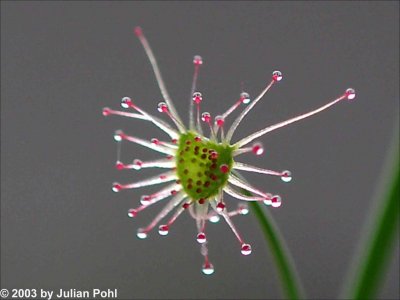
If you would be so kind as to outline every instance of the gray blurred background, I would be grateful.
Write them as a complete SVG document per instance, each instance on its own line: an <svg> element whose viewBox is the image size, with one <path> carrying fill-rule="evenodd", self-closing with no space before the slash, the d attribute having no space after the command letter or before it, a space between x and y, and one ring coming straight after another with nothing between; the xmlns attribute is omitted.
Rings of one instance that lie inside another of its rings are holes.
<svg viewBox="0 0 400 300"><path fill-rule="evenodd" d="M265 126L313 109L340 95L348 86L357 89L357 100L342 103L319 115L262 137L266 150L263 157L242 156L241 161L276 170L290 169L295 177L287 185L277 178L251 174L247 178L259 188L283 195L283 206L271 211L290 249L309 299L331 299L338 296L355 253L376 194L397 120L399 105L399 6L399 2L166 2L1 2L1 288L78 289L117 288L121 299L153 298L158 299L282 299L277 272L257 222L252 215L234 218L235 223L244 237L253 247L253 254L243 258L236 239L224 222L208 227L210 257L216 269L212 277L203 276L200 270L202 260L195 237L195 222L186 213L179 219L167 237L161 237L155 230L144 242L136 238L136 229L147 224L164 204L153 206L133 220L126 216L127 209L138 205L140 196L155 191L157 187L114 193L110 189L112 181L129 182L155 174L154 170L118 172L115 168L116 146L112 136L116 128L143 138L166 137L149 123L115 117L105 119L100 112L103 106L118 108L121 97L130 95L147 111L157 114L156 107L161 97L148 61L132 30L137 25L142 26L153 48L179 113L187 119L193 55L200 54L204 60L198 85L204 96L204 108L214 115L223 112L238 98L242 86L253 98L261 91L275 69L282 70L284 77L247 117L234 136L235 141ZM386 299L399 298L399 240L379 297ZM134 158L153 159L159 155L139 146L123 144L122 159L127 162ZM228 206L235 208L238 200L228 198Z"/></svg>

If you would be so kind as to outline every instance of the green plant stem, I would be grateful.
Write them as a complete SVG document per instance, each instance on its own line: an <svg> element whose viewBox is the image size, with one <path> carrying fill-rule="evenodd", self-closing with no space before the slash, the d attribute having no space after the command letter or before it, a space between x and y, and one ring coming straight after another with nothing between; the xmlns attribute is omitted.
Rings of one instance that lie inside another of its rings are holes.
<svg viewBox="0 0 400 300"><path fill-rule="evenodd" d="M266 213L257 202L250 202L250 205L261 227L270 249L279 272L283 290L288 299L298 299L302 298L302 290L298 276L288 250L278 229L271 218L267 217Z"/></svg>
<svg viewBox="0 0 400 300"><path fill-rule="evenodd" d="M393 162L395 165L391 183L386 196L383 200L372 224L371 231L363 249L365 249L364 254L358 267L354 282L351 286L348 298L355 299L376 299L376 295L384 273L385 267L390 256L393 244L399 224L399 218L400 214L399 207L400 172L399 165L398 149L397 148L396 158Z"/></svg>

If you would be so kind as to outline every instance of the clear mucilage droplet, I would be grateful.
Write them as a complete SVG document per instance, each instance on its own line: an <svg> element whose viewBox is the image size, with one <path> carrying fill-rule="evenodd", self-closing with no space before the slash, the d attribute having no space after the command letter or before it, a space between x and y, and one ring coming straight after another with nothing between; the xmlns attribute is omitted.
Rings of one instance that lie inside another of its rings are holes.
<svg viewBox="0 0 400 300"><path fill-rule="evenodd" d="M283 77L282 74L283 73L277 70L272 73L273 80L277 81L281 81Z"/></svg>
<svg viewBox="0 0 400 300"><path fill-rule="evenodd" d="M241 252L243 255L247 255L251 254L252 250L251 245L247 244L243 244L241 247Z"/></svg>
<svg viewBox="0 0 400 300"><path fill-rule="evenodd" d="M247 215L249 212L248 205L246 204L239 204L239 205L238 209L240 214L243 215Z"/></svg>
<svg viewBox="0 0 400 300"><path fill-rule="evenodd" d="M282 202L281 204L281 197L278 195L274 195L271 200L271 206L276 208L281 206Z"/></svg>
<svg viewBox="0 0 400 300"><path fill-rule="evenodd" d="M164 102L159 102L157 107L159 112L166 112L168 111L168 107L166 103Z"/></svg>
<svg viewBox="0 0 400 300"><path fill-rule="evenodd" d="M356 94L355 90L352 88L348 88L345 93L346 93L348 101L349 100L353 100L355 98Z"/></svg>
<svg viewBox="0 0 400 300"><path fill-rule="evenodd" d="M199 234L198 232L197 238L197 242L201 244L205 243L206 241L206 237L205 233L201 232Z"/></svg>
<svg viewBox="0 0 400 300"><path fill-rule="evenodd" d="M214 223L218 223L220 221L220 217L218 215L214 215L210 217L209 220L210 222Z"/></svg>
<svg viewBox="0 0 400 300"><path fill-rule="evenodd" d="M119 192L122 188L121 184L114 182L116 183L113 183L112 187L112 191L115 192Z"/></svg>
<svg viewBox="0 0 400 300"><path fill-rule="evenodd" d="M262 143L258 142L257 142L255 143L254 143L252 147L252 151L254 154L258 156L263 154L264 152L264 148Z"/></svg>
<svg viewBox="0 0 400 300"><path fill-rule="evenodd" d="M118 142L122 141L122 132L121 130L117 130L114 134L114 140Z"/></svg>
<svg viewBox="0 0 400 300"><path fill-rule="evenodd" d="M248 93L247 92L243 92L240 94L240 98L242 102L242 103L247 104L250 102L250 97Z"/></svg>
<svg viewBox="0 0 400 300"><path fill-rule="evenodd" d="M286 170L282 172L281 180L285 182L290 182L292 179L292 175L290 171Z"/></svg>
<svg viewBox="0 0 400 300"><path fill-rule="evenodd" d="M193 93L193 101L197 104L199 104L202 100L202 94L200 92L197 92Z"/></svg>
<svg viewBox="0 0 400 300"><path fill-rule="evenodd" d="M129 97L123 97L121 100L121 107L125 108L129 108L129 107L132 102L131 98Z"/></svg>
<svg viewBox="0 0 400 300"><path fill-rule="evenodd" d="M140 228L140 230L139 228L137 232L137 236L139 239L143 239L147 238L147 234L148 233L144 232L144 230Z"/></svg>
<svg viewBox="0 0 400 300"><path fill-rule="evenodd" d="M169 229L168 225L160 225L159 228L159 234L163 236L168 235L169 231Z"/></svg>
<svg viewBox="0 0 400 300"><path fill-rule="evenodd" d="M203 63L202 57L198 55L195 55L193 61L194 65L202 65Z"/></svg>
<svg viewBox="0 0 400 300"><path fill-rule="evenodd" d="M129 209L128 212L128 217L132 218L136 216L137 214L137 213L136 209Z"/></svg>
<svg viewBox="0 0 400 300"><path fill-rule="evenodd" d="M210 263L206 264L204 264L202 268L202 272L207 275L210 275L214 273L214 266Z"/></svg>
<svg viewBox="0 0 400 300"><path fill-rule="evenodd" d="M211 116L209 112L203 112L201 116L202 121L208 123L210 122L211 118Z"/></svg>

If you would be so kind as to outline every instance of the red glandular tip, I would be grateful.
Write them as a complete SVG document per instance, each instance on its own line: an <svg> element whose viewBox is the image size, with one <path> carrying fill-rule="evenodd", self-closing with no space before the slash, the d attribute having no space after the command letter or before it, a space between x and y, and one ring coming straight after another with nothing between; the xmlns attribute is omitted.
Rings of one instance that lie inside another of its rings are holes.
<svg viewBox="0 0 400 300"><path fill-rule="evenodd" d="M197 234L197 238L196 238L198 243L202 244L206 242L206 237L205 233L201 232Z"/></svg>
<svg viewBox="0 0 400 300"><path fill-rule="evenodd" d="M169 226L167 225L160 225L159 228L159 234L163 236L168 235L169 231Z"/></svg>
<svg viewBox="0 0 400 300"><path fill-rule="evenodd" d="M194 65L198 66L203 64L203 61L201 56L197 55L195 55L193 61Z"/></svg>
<svg viewBox="0 0 400 300"><path fill-rule="evenodd" d="M122 190L122 185L118 183L113 183L112 190L114 192L118 192Z"/></svg>
<svg viewBox="0 0 400 300"><path fill-rule="evenodd" d="M281 206L281 197L278 195L276 195L271 198L271 203L272 207L275 207L276 208Z"/></svg>
<svg viewBox="0 0 400 300"><path fill-rule="evenodd" d="M137 214L137 210L135 209L129 209L128 212L128 217L132 218L136 216Z"/></svg>
<svg viewBox="0 0 400 300"><path fill-rule="evenodd" d="M111 111L111 109L107 107L103 108L102 112L103 116L109 116Z"/></svg>
<svg viewBox="0 0 400 300"><path fill-rule="evenodd" d="M277 70L273 72L272 75L272 79L276 82L281 81L283 77L281 72Z"/></svg>
<svg viewBox="0 0 400 300"><path fill-rule="evenodd" d="M123 97L121 100L121 107L126 108L128 108L133 105L132 101L130 97Z"/></svg>
<svg viewBox="0 0 400 300"><path fill-rule="evenodd" d="M141 27L138 26L134 28L134 32L137 37L138 35L138 37L143 35L143 32Z"/></svg>
<svg viewBox="0 0 400 300"><path fill-rule="evenodd" d="M264 153L264 149L262 144L258 142L256 143L254 143L252 147L252 151L255 155L259 155L258 156L263 154Z"/></svg>
<svg viewBox="0 0 400 300"><path fill-rule="evenodd" d="M222 127L223 126L225 121L223 117L221 116L216 116L215 118L215 122L218 127Z"/></svg>
<svg viewBox="0 0 400 300"><path fill-rule="evenodd" d="M286 170L282 172L281 180L285 182L290 182L292 179L292 175L290 171Z"/></svg>
<svg viewBox="0 0 400 300"><path fill-rule="evenodd" d="M241 248L241 252L243 255L247 255L251 254L252 250L251 245L249 244L242 244Z"/></svg>
<svg viewBox="0 0 400 300"><path fill-rule="evenodd" d="M353 100L355 98L356 94L355 90L353 88L349 88L345 91L345 95L348 100Z"/></svg>
<svg viewBox="0 0 400 300"><path fill-rule="evenodd" d="M126 166L122 163L123 162L117 161L115 165L116 169L119 170L123 170L125 167Z"/></svg>
<svg viewBox="0 0 400 300"><path fill-rule="evenodd" d="M143 163L142 161L138 159L134 159L133 164L133 168L136 170L140 170L142 167Z"/></svg>
<svg viewBox="0 0 400 300"><path fill-rule="evenodd" d="M164 102L160 102L158 105L158 111L161 112L168 112L168 107L166 103Z"/></svg>
<svg viewBox="0 0 400 300"><path fill-rule="evenodd" d="M152 196L146 195L142 195L140 201L141 204L144 205L148 205L150 203L151 197Z"/></svg>
<svg viewBox="0 0 400 300"><path fill-rule="evenodd" d="M211 117L210 113L206 112L203 112L201 118L203 122L209 123L211 119Z"/></svg>
<svg viewBox="0 0 400 300"><path fill-rule="evenodd" d="M211 155L211 159L217 159L218 157L218 152L214 151L212 151L210 155Z"/></svg>
<svg viewBox="0 0 400 300"><path fill-rule="evenodd" d="M223 173L228 173L229 171L229 166L225 164L222 164L220 167L220 171Z"/></svg>
<svg viewBox="0 0 400 300"><path fill-rule="evenodd" d="M225 204L223 202L219 202L216 207L218 208L216 209L220 212L222 212L225 208Z"/></svg>
<svg viewBox="0 0 400 300"><path fill-rule="evenodd" d="M196 104L200 104L202 100L202 94L200 92L197 92L193 93L193 100Z"/></svg>

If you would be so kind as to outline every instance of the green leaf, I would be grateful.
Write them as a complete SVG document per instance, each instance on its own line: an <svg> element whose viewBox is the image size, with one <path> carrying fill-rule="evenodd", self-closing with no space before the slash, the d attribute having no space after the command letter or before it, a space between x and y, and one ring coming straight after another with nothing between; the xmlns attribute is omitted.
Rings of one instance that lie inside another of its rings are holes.
<svg viewBox="0 0 400 300"><path fill-rule="evenodd" d="M394 241L398 233L400 212L399 207L400 172L399 165L399 148L395 154L393 176L386 194L383 198L374 217L371 230L368 230L368 236L365 244L362 249L364 249L359 265L356 269L356 275L353 282L350 286L349 292L347 298L356 299L376 299L379 286L382 281L384 273L388 260L392 253Z"/></svg>
<svg viewBox="0 0 400 300"><path fill-rule="evenodd" d="M278 270L281 281L283 291L288 299L302 299L302 288L292 259L289 251L286 246L283 238L269 213L261 207L259 203L255 202L250 202L250 206L258 221L263 232L273 258Z"/></svg>

